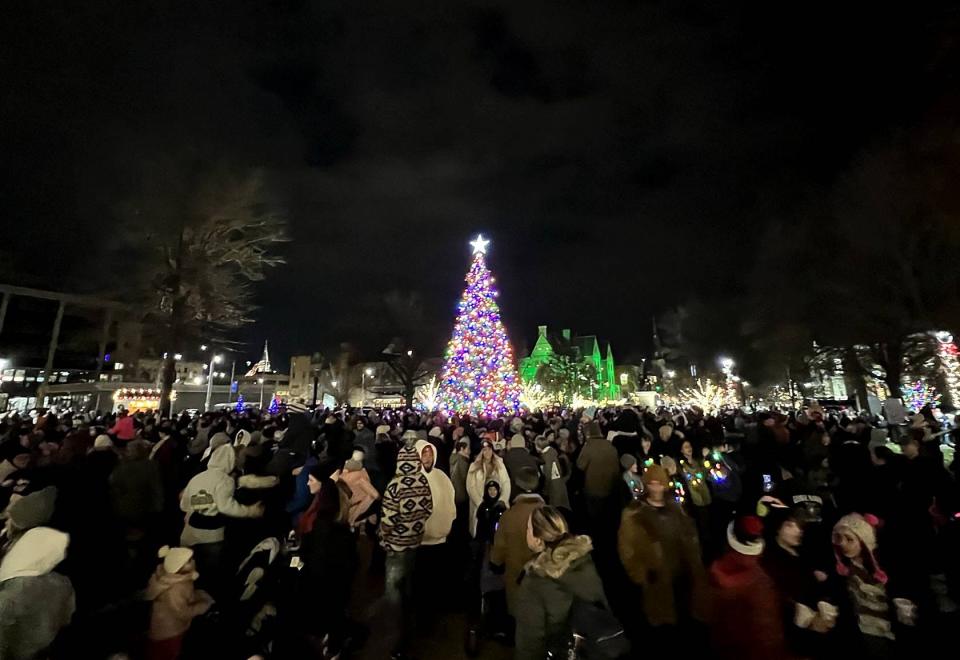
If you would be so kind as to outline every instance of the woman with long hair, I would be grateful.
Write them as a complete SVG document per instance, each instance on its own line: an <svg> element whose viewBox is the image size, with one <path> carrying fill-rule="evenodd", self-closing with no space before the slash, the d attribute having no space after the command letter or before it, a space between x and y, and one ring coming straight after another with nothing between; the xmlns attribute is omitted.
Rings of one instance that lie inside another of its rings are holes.
<svg viewBox="0 0 960 660"><path fill-rule="evenodd" d="M527 530L527 543L531 551L538 553L527 564L522 576L517 599L515 660L541 660L551 651L557 657L564 657L571 638L570 617L575 600L609 608L602 584L591 556L593 546L590 537L573 535L563 515L555 507L544 506L534 510L529 519Z"/></svg>
<svg viewBox="0 0 960 660"><path fill-rule="evenodd" d="M499 498L505 505L509 505L511 488L509 475L503 461L494 451L493 444L486 440L481 443L481 450L468 470L466 486L470 502L470 510L469 515L471 537L477 537L477 510L483 502L487 484L491 481L495 481L500 484L501 490Z"/></svg>

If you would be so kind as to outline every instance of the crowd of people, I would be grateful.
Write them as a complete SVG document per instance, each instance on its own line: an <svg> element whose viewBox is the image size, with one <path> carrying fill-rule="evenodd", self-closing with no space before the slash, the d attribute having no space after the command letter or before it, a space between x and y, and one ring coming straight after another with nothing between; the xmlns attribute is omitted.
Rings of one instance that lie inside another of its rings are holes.
<svg viewBox="0 0 960 660"><path fill-rule="evenodd" d="M929 408L896 427L869 415L824 411L815 403L787 413L733 410L707 415L696 409L556 409L490 418L400 410L313 410L291 401L275 416L252 409L167 418L151 412L42 411L0 420L0 658L193 658L335 658L359 655L376 643L392 658L416 657L420 642L453 612L463 613L465 652L483 655L487 644L510 649L516 659L644 657L666 654L731 658L899 657L943 643L957 614L960 500L952 455L953 433ZM369 597L373 604L357 615L356 600Z"/></svg>

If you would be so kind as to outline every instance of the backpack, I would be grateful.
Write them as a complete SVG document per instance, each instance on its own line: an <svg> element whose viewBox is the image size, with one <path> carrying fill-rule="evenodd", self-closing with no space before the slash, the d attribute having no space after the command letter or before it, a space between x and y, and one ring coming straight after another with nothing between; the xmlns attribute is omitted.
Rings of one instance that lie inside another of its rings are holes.
<svg viewBox="0 0 960 660"><path fill-rule="evenodd" d="M575 596L570 611L569 625L574 634L582 638L581 648L585 651L586 660L614 660L626 656L630 650L630 643L621 624L609 609L598 603L592 603Z"/></svg>

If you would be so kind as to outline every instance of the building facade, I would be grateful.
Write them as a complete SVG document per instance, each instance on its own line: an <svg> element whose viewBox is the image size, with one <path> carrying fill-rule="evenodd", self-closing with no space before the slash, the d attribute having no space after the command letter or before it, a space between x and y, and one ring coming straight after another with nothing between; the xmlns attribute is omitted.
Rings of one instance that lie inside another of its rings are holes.
<svg viewBox="0 0 960 660"><path fill-rule="evenodd" d="M606 352L601 352L600 343L595 335L573 336L570 329L563 329L559 335L549 333L547 326L539 326L537 340L529 356L520 360L520 375L524 383L540 382L548 378L568 379L568 396L579 396L594 400L619 400L621 396L621 387L610 344L606 344Z"/></svg>

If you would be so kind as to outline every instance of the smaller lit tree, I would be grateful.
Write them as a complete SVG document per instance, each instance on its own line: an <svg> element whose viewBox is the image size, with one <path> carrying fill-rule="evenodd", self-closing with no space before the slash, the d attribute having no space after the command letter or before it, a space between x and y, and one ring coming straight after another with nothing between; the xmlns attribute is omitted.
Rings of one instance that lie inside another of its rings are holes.
<svg viewBox="0 0 960 660"><path fill-rule="evenodd" d="M416 401L424 410L431 411L436 410L439 404L438 393L439 395L439 384L435 375L429 381L417 387L416 396Z"/></svg>
<svg viewBox="0 0 960 660"><path fill-rule="evenodd" d="M902 388L903 398L905 406L913 412L917 412L927 405L934 407L939 407L941 396L934 387L928 386L925 382L918 380L911 384L905 385Z"/></svg>
<svg viewBox="0 0 960 660"><path fill-rule="evenodd" d="M534 382L523 384L520 396L520 405L531 412L539 410L547 406L549 403L550 398L544 390L539 384Z"/></svg>
<svg viewBox="0 0 960 660"><path fill-rule="evenodd" d="M699 408L705 413L713 413L730 404L728 400L728 390L714 383L709 379L703 380L697 379L695 388L681 389L678 397L685 405Z"/></svg>

